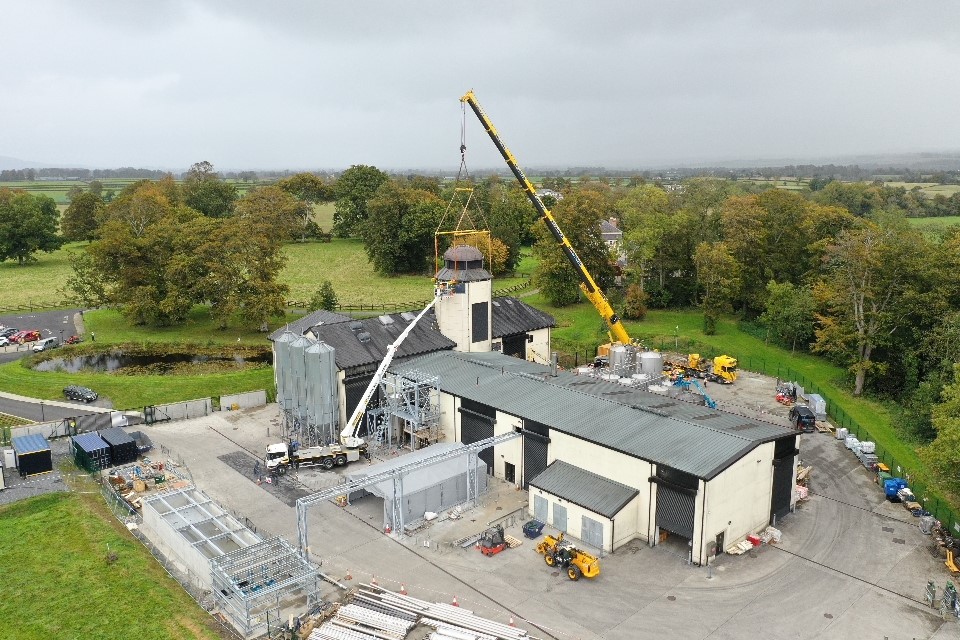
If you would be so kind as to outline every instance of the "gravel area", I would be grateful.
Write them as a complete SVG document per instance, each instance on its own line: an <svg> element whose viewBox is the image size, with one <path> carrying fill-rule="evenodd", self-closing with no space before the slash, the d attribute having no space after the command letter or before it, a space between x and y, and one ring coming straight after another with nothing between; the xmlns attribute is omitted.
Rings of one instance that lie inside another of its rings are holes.
<svg viewBox="0 0 960 640"><path fill-rule="evenodd" d="M22 479L16 469L3 468L3 474L6 487L0 493L0 505L8 504L26 498L48 493L68 490L59 468L62 460L70 455L70 439L62 438L50 442L54 470L50 473L41 474Z"/></svg>

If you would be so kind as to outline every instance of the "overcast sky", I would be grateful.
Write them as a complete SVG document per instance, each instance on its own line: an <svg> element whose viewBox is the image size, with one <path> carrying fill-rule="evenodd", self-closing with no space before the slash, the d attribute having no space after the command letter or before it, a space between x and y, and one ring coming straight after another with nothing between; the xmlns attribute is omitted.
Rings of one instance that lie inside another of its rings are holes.
<svg viewBox="0 0 960 640"><path fill-rule="evenodd" d="M462 119L459 97L471 87L523 167L605 166L626 168L737 159L825 158L855 154L960 150L960 3L954 2L661 2L499 2L351 2L51 1L5 2L0 28L0 155L51 164L93 167L143 166L180 169L205 158L221 169L290 168L341 168L360 163L386 168L457 169ZM466 114L467 167L480 170L503 164L472 114Z"/></svg>

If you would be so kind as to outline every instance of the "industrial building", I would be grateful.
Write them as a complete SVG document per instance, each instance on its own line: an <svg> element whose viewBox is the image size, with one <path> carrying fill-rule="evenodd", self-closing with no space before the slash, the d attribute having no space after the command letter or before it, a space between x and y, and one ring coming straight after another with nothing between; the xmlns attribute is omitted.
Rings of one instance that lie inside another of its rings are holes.
<svg viewBox="0 0 960 640"><path fill-rule="evenodd" d="M660 374L659 354L622 353L616 374L603 379L586 372L559 371L549 364L551 317L514 298L492 298L491 274L483 268L481 253L470 246L449 248L436 281L448 292L401 346L377 397L368 407L367 433L381 443L418 449L436 442L472 444L507 434L519 436L478 451L487 473L529 490L529 511L537 518L598 549L610 552L636 538L654 546L669 537L683 540L693 562L704 565L712 555L757 532L792 510L798 439L795 431L647 391L644 386ZM328 433L337 434L391 343L414 317L412 313L353 321L318 315L300 327L300 335L285 331L275 338L279 404L287 411L300 406L299 415L319 415L317 402L339 408ZM312 354L322 358L323 382L310 376ZM435 485L445 479L430 477Z"/></svg>

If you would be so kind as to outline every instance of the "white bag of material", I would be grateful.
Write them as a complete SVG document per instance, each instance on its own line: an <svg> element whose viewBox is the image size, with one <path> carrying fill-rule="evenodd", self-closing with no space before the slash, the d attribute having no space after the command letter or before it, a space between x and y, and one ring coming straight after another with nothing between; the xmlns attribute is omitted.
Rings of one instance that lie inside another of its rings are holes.
<svg viewBox="0 0 960 640"><path fill-rule="evenodd" d="M859 440L854 436L852 435L847 437L845 440L845 444L846 448L852 450L855 446L859 444Z"/></svg>
<svg viewBox="0 0 960 640"><path fill-rule="evenodd" d="M427 521L431 521L437 518L438 514L434 512L425 511L424 515L424 519Z"/></svg>
<svg viewBox="0 0 960 640"><path fill-rule="evenodd" d="M919 527L921 531L924 535L931 535L934 525L936 521L933 516L922 516L919 520Z"/></svg>
<svg viewBox="0 0 960 640"><path fill-rule="evenodd" d="M874 442L868 441L862 441L860 444L860 448L863 453L867 454L871 454L875 453L875 448L876 446Z"/></svg>
<svg viewBox="0 0 960 640"><path fill-rule="evenodd" d="M845 428L840 428L836 430L836 438L839 440L845 440L848 435L848 429L844 427Z"/></svg>
<svg viewBox="0 0 960 640"><path fill-rule="evenodd" d="M764 532L763 537L767 542L780 543L782 536L782 532L778 529L771 526L768 526Z"/></svg>

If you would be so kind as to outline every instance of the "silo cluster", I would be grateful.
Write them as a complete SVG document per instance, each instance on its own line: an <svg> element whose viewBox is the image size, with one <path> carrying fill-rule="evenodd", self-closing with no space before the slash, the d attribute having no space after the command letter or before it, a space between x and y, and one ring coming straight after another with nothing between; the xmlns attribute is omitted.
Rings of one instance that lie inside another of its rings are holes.
<svg viewBox="0 0 960 640"><path fill-rule="evenodd" d="M277 399L287 423L287 436L305 446L335 442L338 436L339 408L337 373L334 348L309 336L299 336L289 331L284 333L274 342L276 367Z"/></svg>

